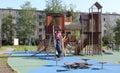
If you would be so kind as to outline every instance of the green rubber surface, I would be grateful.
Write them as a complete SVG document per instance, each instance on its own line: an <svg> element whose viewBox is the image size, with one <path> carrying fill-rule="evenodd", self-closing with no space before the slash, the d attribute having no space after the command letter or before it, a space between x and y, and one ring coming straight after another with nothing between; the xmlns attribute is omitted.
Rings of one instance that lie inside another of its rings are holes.
<svg viewBox="0 0 120 73"><path fill-rule="evenodd" d="M12 56L8 58L8 64L15 70L19 73L27 73L32 70L42 66L48 63L47 62L47 61L40 59L36 57L27 56L23 56L20 54L16 54L12 55Z"/></svg>
<svg viewBox="0 0 120 73"><path fill-rule="evenodd" d="M40 72L42 68L45 69L45 73L48 68L49 67L46 66L50 66L49 68L57 68L56 65L55 67L50 65L48 65L50 64L55 65L56 64L56 62L51 60L47 59L46 55L42 54L44 55L41 54L37 56L31 56L28 54L13 54L10 58L9 56L8 63L14 70L15 70L19 73L39 73L39 70ZM67 55L65 58L64 56L64 60L61 60L65 62L67 61L65 60L70 61L70 60L73 61L77 61L73 59L76 58L81 58L79 59L86 58L93 60L102 61L120 64L120 52L114 51L108 51L106 52L110 52L113 54L104 54L103 52L102 56L100 55L96 55L90 56L92 55L77 56L69 56L68 54L68 57L70 57L70 59L66 59ZM54 55L53 55L51 56L50 57L50 58L54 58ZM63 65L63 62L58 62L62 65ZM48 63L48 62L51 62L49 64ZM49 70L53 71L51 69Z"/></svg>
<svg viewBox="0 0 120 73"><path fill-rule="evenodd" d="M107 51L113 54L104 54L103 52L102 56L100 55L92 55L94 56L88 55L82 56L78 56L76 57L83 58L88 58L89 59L102 61L114 63L120 64L120 52L116 51Z"/></svg>

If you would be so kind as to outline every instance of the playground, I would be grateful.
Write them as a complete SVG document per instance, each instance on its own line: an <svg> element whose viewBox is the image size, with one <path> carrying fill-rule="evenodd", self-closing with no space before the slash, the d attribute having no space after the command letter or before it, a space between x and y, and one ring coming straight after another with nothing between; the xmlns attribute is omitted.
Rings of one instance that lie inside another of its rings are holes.
<svg viewBox="0 0 120 73"><path fill-rule="evenodd" d="M114 73L112 72L117 73L120 71L120 66L119 64L120 60L119 55L120 55L119 51L117 51L107 50L102 48L102 28L101 19L102 7L97 1L94 5L89 8L89 13L85 14L80 14L79 18L79 22L72 22L72 16L70 12L60 13L47 13L46 16L45 34L45 38L40 42L36 50L36 51L29 50L13 52L5 52L5 54L11 54L11 55L8 59L8 63L12 69L13 69L19 73L48 73L46 72L55 73L73 73L73 72L77 73L81 72L90 73L107 73L105 72ZM58 26L61 30L61 34L63 38L61 38L62 50L61 56L60 58L56 57L56 42L55 35L54 33ZM73 32L76 32L77 29L78 34L74 34ZM94 7L96 8L94 12Z"/></svg>

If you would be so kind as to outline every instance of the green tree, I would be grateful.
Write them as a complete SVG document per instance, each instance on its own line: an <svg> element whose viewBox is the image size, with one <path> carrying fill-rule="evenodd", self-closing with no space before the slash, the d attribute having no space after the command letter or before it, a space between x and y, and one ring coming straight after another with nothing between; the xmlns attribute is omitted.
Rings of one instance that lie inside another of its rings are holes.
<svg viewBox="0 0 120 73"><path fill-rule="evenodd" d="M120 20L119 18L116 22L117 24L115 28L114 27L115 37L116 43L120 44Z"/></svg>
<svg viewBox="0 0 120 73"><path fill-rule="evenodd" d="M30 37L28 36L34 35L35 28L37 20L36 18L35 11L36 13L36 8L32 8L31 4L29 3L31 2L26 1L25 4L24 4L20 7L23 8L19 11L19 15L20 17L18 23L19 29L19 33L18 34L20 41L20 43L25 44L26 43L28 38Z"/></svg>
<svg viewBox="0 0 120 73"><path fill-rule="evenodd" d="M72 21L74 22L78 22L79 20L79 13L78 13L74 11L75 5L71 4L69 4L69 7L68 12L69 10L72 16Z"/></svg>
<svg viewBox="0 0 120 73"><path fill-rule="evenodd" d="M58 13L66 11L66 6L62 4L62 1L60 0L46 0L46 6L45 11L48 12Z"/></svg>
<svg viewBox="0 0 120 73"><path fill-rule="evenodd" d="M46 6L45 11L49 13L49 12L52 13L63 13L67 11L68 11L72 14L72 18L73 22L78 22L79 20L78 14L79 15L78 13L74 11L75 5L71 4L68 5L68 6L64 4L63 5L61 0L46 0Z"/></svg>
<svg viewBox="0 0 120 73"><path fill-rule="evenodd" d="M12 38L14 35L14 26L13 19L14 19L11 14L7 14L3 17L2 22L2 30L3 40L4 38L9 45L13 43L12 42L13 38Z"/></svg>

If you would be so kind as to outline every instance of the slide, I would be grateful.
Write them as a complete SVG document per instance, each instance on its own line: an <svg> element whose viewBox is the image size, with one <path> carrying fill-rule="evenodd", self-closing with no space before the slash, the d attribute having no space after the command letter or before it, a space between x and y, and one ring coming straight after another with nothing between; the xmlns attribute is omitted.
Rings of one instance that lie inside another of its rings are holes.
<svg viewBox="0 0 120 73"><path fill-rule="evenodd" d="M45 46L45 39L41 40L41 42L39 44L37 48L37 53L36 53L31 56L36 56L34 55L38 54L45 49L44 44Z"/></svg>
<svg viewBox="0 0 120 73"><path fill-rule="evenodd" d="M44 48L45 40L44 38L39 44L37 48L37 51L41 52Z"/></svg>

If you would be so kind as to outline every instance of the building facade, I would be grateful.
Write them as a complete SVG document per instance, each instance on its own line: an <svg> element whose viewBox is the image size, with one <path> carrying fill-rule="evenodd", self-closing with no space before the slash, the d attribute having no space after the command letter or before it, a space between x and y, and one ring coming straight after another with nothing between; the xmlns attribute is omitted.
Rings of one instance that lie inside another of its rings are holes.
<svg viewBox="0 0 120 73"><path fill-rule="evenodd" d="M36 27L35 32L33 37L36 39L41 39L45 38L45 26L44 28L45 22L46 17L45 19L46 15L43 11L41 11L37 10L36 13L36 15L35 15L37 19ZM13 18L14 16L13 23L16 24L19 19L20 15L19 17L19 11L21 10L17 9L12 9L8 8L10 9L0 9L0 22L1 20L0 25L2 24L2 21L1 21L3 17L7 14L11 14L12 16ZM17 34L17 30L16 29L13 37L14 38L15 38ZM1 29L2 29L2 28L1 27ZM1 33L1 35L2 35L2 34Z"/></svg>
<svg viewBox="0 0 120 73"><path fill-rule="evenodd" d="M116 22L119 18L120 20L120 14L115 14L106 13L102 14L102 31L103 35L106 34L108 29L112 29L113 28L117 25ZM108 31L112 32L114 31L110 30Z"/></svg>
<svg viewBox="0 0 120 73"><path fill-rule="evenodd" d="M37 10L36 12L36 16L37 20L35 32L34 37L36 39L44 39L45 37L45 31L46 17L46 13L43 11ZM102 15L102 35L104 35L105 34L107 29L106 30L106 25L111 25L113 28L116 24L117 19L119 19L120 18L120 14L113 14L105 13L103 14ZM19 19L19 13L20 9L14 9L8 8L10 9L0 9L0 26L2 23L2 21L1 21L5 14L10 14L14 17L13 22L13 23L17 24L16 23ZM16 37L17 33L17 31L15 31L14 37ZM2 29L1 27L0 30ZM1 32L0 34L1 36Z"/></svg>

